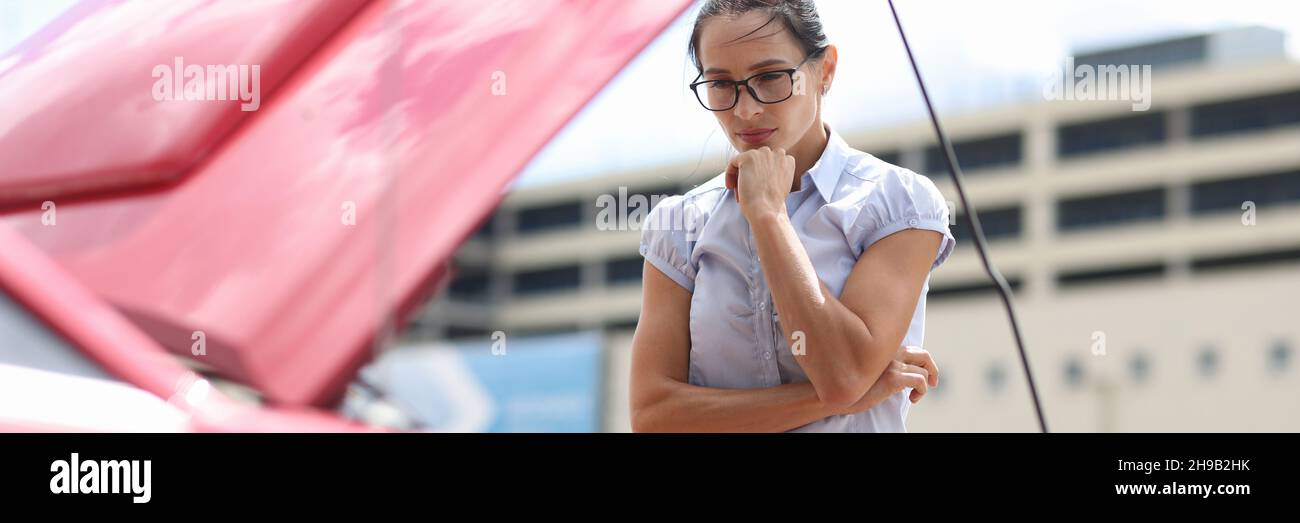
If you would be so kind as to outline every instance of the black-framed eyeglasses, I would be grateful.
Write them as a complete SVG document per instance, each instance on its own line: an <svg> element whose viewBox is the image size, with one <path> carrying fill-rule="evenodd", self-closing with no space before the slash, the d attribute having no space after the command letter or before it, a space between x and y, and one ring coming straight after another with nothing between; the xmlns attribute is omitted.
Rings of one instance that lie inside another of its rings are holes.
<svg viewBox="0 0 1300 523"><path fill-rule="evenodd" d="M729 80L702 80L691 83L690 87L700 104L708 110L717 112L731 110L738 102L742 85L756 101L766 104L775 104L791 98L795 92L795 81L794 74L815 55L810 55L793 68L780 70L761 72L739 81Z"/></svg>

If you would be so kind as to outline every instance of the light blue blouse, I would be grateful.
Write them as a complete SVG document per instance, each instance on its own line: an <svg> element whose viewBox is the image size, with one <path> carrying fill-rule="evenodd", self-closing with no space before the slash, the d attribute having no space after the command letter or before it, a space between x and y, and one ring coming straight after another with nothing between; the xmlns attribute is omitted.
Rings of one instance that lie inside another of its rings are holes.
<svg viewBox="0 0 1300 523"><path fill-rule="evenodd" d="M791 352L756 254L753 234L722 174L685 194L662 199L642 223L640 252L650 264L692 293L689 317L690 335L689 384L719 388L758 388L809 381ZM931 269L937 268L950 254L956 242L949 229L949 211L946 201L930 179L850 147L831 129L828 144L818 162L802 177L801 190L789 194L786 204L793 226L821 280L838 297L858 257L876 241L898 231L911 228L939 231L944 236ZM910 405L907 389L869 410L851 415L831 416L797 428L790 432L906 432L905 421ZM928 275L903 344L923 345L925 309L929 280Z"/></svg>

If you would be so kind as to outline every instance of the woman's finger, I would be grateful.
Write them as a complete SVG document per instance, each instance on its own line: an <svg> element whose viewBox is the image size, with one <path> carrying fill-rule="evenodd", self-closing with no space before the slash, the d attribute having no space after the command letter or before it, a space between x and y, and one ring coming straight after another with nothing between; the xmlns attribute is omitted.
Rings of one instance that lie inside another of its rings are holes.
<svg viewBox="0 0 1300 523"><path fill-rule="evenodd" d="M939 379L939 372L937 364L931 355L926 351L920 347L912 346L903 347L903 355L902 360L906 363L924 367L929 371L928 376L930 387L937 387Z"/></svg>
<svg viewBox="0 0 1300 523"><path fill-rule="evenodd" d="M914 373L900 373L894 375L895 383L903 387L909 387L913 389L909 399L913 403L917 403L928 391L928 387L926 383L926 379L923 375Z"/></svg>
<svg viewBox="0 0 1300 523"><path fill-rule="evenodd" d="M901 372L906 373L922 375L926 380L927 386L930 381L930 374L929 370L921 366L913 364L905 364L905 365Z"/></svg>
<svg viewBox="0 0 1300 523"><path fill-rule="evenodd" d="M731 158L731 159L728 163L725 174L725 182L726 188L736 191L738 183L739 168L746 153L741 153Z"/></svg>

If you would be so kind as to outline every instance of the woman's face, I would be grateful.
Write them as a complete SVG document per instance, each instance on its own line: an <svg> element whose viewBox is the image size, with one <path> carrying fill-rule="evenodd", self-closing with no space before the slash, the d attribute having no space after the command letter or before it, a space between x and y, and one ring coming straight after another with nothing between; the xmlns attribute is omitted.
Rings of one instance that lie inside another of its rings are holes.
<svg viewBox="0 0 1300 523"><path fill-rule="evenodd" d="M828 86L833 75L835 55L833 49L820 59L809 60L797 71L793 95L784 101L771 104L758 103L742 86L737 103L731 110L713 112L734 147L740 152L765 146L795 151L796 145L812 134L815 123L820 122L820 95L824 86ZM772 15L759 11L751 11L737 17L717 16L705 21L700 30L697 48L697 56L703 71L702 80L743 80L760 73L794 68L804 61L805 54L794 36L777 20L748 36L740 38L766 23Z"/></svg>

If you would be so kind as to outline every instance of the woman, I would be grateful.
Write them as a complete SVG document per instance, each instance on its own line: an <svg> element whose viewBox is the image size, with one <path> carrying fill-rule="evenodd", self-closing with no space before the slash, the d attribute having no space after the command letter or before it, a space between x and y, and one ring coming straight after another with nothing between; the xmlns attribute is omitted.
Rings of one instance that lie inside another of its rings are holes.
<svg viewBox="0 0 1300 523"><path fill-rule="evenodd" d="M662 200L644 221L640 250L645 259L642 310L633 344L630 404L634 431L688 431L902 432L908 408L939 382L936 364L920 346L924 328L924 297L930 271L942 263L953 249L946 202L929 179L851 148L821 120L821 103L835 77L838 50L828 43L812 0L709 0L697 16L688 51L701 75L691 86L702 106L713 112L737 152L723 174L685 194Z"/></svg>

